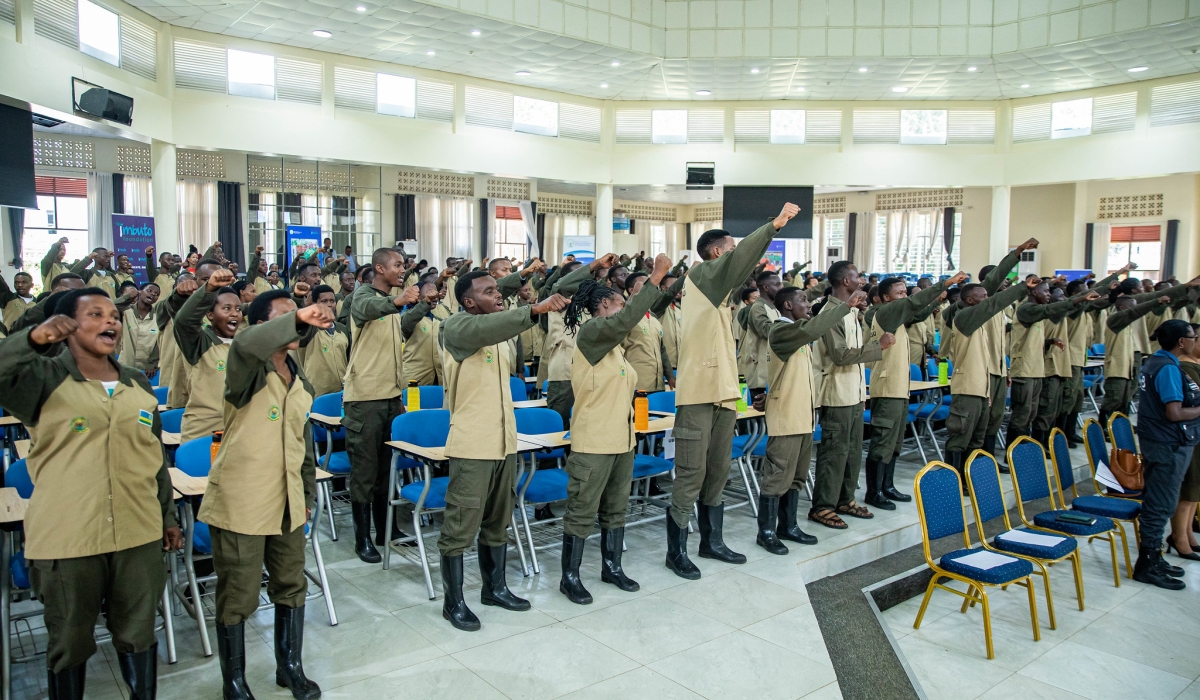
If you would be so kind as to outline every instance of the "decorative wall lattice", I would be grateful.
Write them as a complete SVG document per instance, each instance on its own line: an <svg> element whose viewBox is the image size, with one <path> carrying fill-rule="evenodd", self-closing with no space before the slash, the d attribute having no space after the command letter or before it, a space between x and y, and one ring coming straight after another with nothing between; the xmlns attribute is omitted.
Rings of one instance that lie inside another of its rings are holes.
<svg viewBox="0 0 1200 700"><path fill-rule="evenodd" d="M1099 209L1097 218L1101 220L1133 218L1163 215L1163 204L1164 194L1158 194L1132 195L1100 198Z"/></svg>
<svg viewBox="0 0 1200 700"><path fill-rule="evenodd" d="M123 173L146 174L151 174L151 154L149 148L140 146L123 146L119 145L117 149L117 155L118 171Z"/></svg>
<svg viewBox="0 0 1200 700"><path fill-rule="evenodd" d="M491 198L524 201L531 200L531 187L529 181L513 180L494 178L488 178L487 183L487 197Z"/></svg>
<svg viewBox="0 0 1200 700"><path fill-rule="evenodd" d="M648 204L621 203L617 208L625 212L630 219L639 220L673 222L677 220L676 208L672 206Z"/></svg>
<svg viewBox="0 0 1200 700"><path fill-rule="evenodd" d="M593 201L588 199L579 199L538 195L537 214L558 214L593 217Z"/></svg>
<svg viewBox="0 0 1200 700"><path fill-rule="evenodd" d="M34 164L40 166L79 168L91 169L95 167L94 145L90 142L59 139L55 138L34 137Z"/></svg>
<svg viewBox="0 0 1200 700"><path fill-rule="evenodd" d="M843 196L818 198L814 200L814 215L824 215L845 213L846 209L846 197Z"/></svg>
<svg viewBox="0 0 1200 700"><path fill-rule="evenodd" d="M468 197L474 197L474 180L473 176L442 173L400 170L398 176L398 188L400 192L405 193Z"/></svg>
<svg viewBox="0 0 1200 700"><path fill-rule="evenodd" d="M226 176L224 158L222 154L209 152L178 150L177 155L177 177L223 178Z"/></svg>
<svg viewBox="0 0 1200 700"><path fill-rule="evenodd" d="M924 190L894 193L882 193L876 195L875 211L887 211L958 207L963 206L963 191L960 187L952 189Z"/></svg>
<svg viewBox="0 0 1200 700"><path fill-rule="evenodd" d="M720 221L723 217L723 205L719 204L715 205L697 206L694 211L693 218L694 221Z"/></svg>
<svg viewBox="0 0 1200 700"><path fill-rule="evenodd" d="M255 164L248 166L248 187L278 188L281 184L282 174L280 166Z"/></svg>

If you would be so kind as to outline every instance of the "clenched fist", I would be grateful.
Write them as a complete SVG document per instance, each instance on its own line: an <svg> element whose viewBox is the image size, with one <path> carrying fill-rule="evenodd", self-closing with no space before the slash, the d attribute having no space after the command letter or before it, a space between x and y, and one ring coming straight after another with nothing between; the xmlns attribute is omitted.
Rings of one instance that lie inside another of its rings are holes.
<svg viewBox="0 0 1200 700"><path fill-rule="evenodd" d="M419 297L419 290L418 286L414 284L404 289L403 293L394 297L394 305L399 308L415 303Z"/></svg>
<svg viewBox="0 0 1200 700"><path fill-rule="evenodd" d="M530 306L531 314L538 315L552 311L560 311L569 304L569 300L560 294L555 293L543 301Z"/></svg>
<svg viewBox="0 0 1200 700"><path fill-rule="evenodd" d="M232 285L236 279L235 275L227 269L221 268L213 272L207 282L206 287L209 293L215 292L224 287Z"/></svg>
<svg viewBox="0 0 1200 700"><path fill-rule="evenodd" d="M29 335L30 342L36 345L43 346L49 345L63 341L78 330L78 326L74 319L63 315L54 315L33 329Z"/></svg>
<svg viewBox="0 0 1200 700"><path fill-rule="evenodd" d="M788 202L784 206L781 212L773 221L773 226L777 231L781 229L793 218L800 212L800 208L795 204Z"/></svg>
<svg viewBox="0 0 1200 700"><path fill-rule="evenodd" d="M310 287L307 283L303 282L296 282L293 288L293 296L306 296L310 291Z"/></svg>
<svg viewBox="0 0 1200 700"><path fill-rule="evenodd" d="M884 332L879 340L881 348L886 350L895 344L896 340L895 336L889 332Z"/></svg>
<svg viewBox="0 0 1200 700"><path fill-rule="evenodd" d="M297 321L316 327L326 329L333 327L334 323L334 316L333 311L323 304L315 304L298 309L296 312Z"/></svg>
<svg viewBox="0 0 1200 700"><path fill-rule="evenodd" d="M195 279L188 279L179 282L174 286L174 291L181 296L186 297L191 295L198 289L199 285Z"/></svg>

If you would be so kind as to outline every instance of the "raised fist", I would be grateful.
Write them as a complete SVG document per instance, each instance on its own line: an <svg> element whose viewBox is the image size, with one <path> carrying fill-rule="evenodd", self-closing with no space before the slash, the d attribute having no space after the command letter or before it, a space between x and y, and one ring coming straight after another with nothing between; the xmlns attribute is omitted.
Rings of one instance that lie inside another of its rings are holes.
<svg viewBox="0 0 1200 700"><path fill-rule="evenodd" d="M882 334L879 340L881 348L886 350L895 344L896 340L895 336L892 333L886 332Z"/></svg>
<svg viewBox="0 0 1200 700"><path fill-rule="evenodd" d="M33 329L29 336L31 342L37 345L44 346L63 341L78 330L78 325L73 319L64 315L54 315Z"/></svg>
<svg viewBox="0 0 1200 700"><path fill-rule="evenodd" d="M334 314L328 307L322 304L313 304L296 310L296 317L298 321L315 327L327 329L333 327L334 323Z"/></svg>
<svg viewBox="0 0 1200 700"><path fill-rule="evenodd" d="M546 299L531 306L531 314L538 315L552 311L558 311L563 309L569 304L569 300L560 294L555 293Z"/></svg>
<svg viewBox="0 0 1200 700"><path fill-rule="evenodd" d="M793 218L800 212L800 207L788 201L784 206L781 212L773 221L773 225L776 230L780 230Z"/></svg>
<svg viewBox="0 0 1200 700"><path fill-rule="evenodd" d="M174 286L174 291L181 296L186 297L191 295L198 289L199 285L195 279L188 279L179 282Z"/></svg>
<svg viewBox="0 0 1200 700"><path fill-rule="evenodd" d="M310 286L304 282L296 282L293 288L293 296L307 296L310 290Z"/></svg>
<svg viewBox="0 0 1200 700"><path fill-rule="evenodd" d="M224 287L232 285L236 279L234 274L227 269L219 268L211 275L206 284L208 292L214 292Z"/></svg>

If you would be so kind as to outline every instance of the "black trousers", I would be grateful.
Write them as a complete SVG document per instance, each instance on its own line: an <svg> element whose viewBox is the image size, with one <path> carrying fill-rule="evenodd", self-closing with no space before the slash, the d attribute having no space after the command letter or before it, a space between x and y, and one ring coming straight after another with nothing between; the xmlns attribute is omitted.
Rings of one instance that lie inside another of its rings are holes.
<svg viewBox="0 0 1200 700"><path fill-rule="evenodd" d="M1140 550L1157 550L1161 548L1167 522L1174 513L1180 497L1180 488L1194 448L1190 446L1179 446L1162 444L1143 439L1140 444L1142 454L1145 485L1139 522L1140 532Z"/></svg>

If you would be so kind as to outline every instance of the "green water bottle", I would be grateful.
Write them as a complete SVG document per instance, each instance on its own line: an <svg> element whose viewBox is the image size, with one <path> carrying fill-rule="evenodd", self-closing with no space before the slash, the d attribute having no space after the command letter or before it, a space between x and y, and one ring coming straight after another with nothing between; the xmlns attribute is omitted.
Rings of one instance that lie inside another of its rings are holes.
<svg viewBox="0 0 1200 700"><path fill-rule="evenodd" d="M941 360L938 364L938 371L937 378L938 384L944 386L949 384L949 365L947 360Z"/></svg>
<svg viewBox="0 0 1200 700"><path fill-rule="evenodd" d="M736 409L739 413L747 411L749 406L748 404L747 397L748 390L744 375L739 375L739 389L740 395L736 405Z"/></svg>

